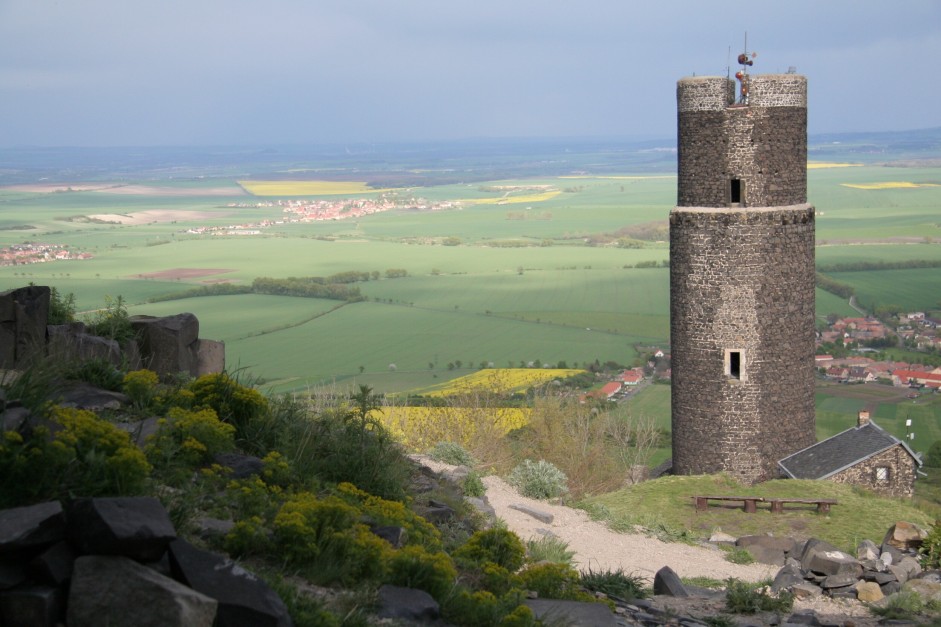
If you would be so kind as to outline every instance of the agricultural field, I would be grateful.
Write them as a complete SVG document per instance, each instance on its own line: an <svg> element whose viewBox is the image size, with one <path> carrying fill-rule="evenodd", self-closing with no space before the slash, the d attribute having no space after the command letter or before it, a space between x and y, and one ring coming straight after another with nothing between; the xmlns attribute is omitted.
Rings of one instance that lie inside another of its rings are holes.
<svg viewBox="0 0 941 627"><path fill-rule="evenodd" d="M81 312L102 307L106 296L123 296L132 314L196 313L204 337L225 340L229 365L249 370L277 391L304 391L320 385L365 383L382 392L400 392L436 385L475 371L481 363L504 367L532 361L576 367L596 360L635 365L635 345L668 345L669 319L667 216L675 201L675 165L668 153L639 150L630 154L592 145L579 152L538 146L527 156L517 149L491 154L466 146L466 155L420 161L414 154L370 172L353 154L330 153L308 161L295 152L284 152L277 163L212 164L204 155L167 175L165 153L152 168L138 160L139 180L126 170L110 179L103 164L86 177L27 181L24 173L0 191L0 248L31 242L54 244L92 257L0 267L0 290L35 282L74 293ZM808 172L809 197L817 208L818 266L876 261L941 262L941 167L885 167L829 151ZM354 284L364 299L354 303L258 294L204 297L153 303L147 301L191 288L222 283L248 287L255 278L322 277L352 271L372 274L372 279ZM854 287L862 306L894 303L917 310L937 307L941 272L931 268L827 273ZM453 210L390 210L346 220L290 222L277 203L278 199L375 198L382 194L434 202L461 201ZM818 315L853 313L846 300L818 290ZM387 269L405 271L390 278Z"/></svg>

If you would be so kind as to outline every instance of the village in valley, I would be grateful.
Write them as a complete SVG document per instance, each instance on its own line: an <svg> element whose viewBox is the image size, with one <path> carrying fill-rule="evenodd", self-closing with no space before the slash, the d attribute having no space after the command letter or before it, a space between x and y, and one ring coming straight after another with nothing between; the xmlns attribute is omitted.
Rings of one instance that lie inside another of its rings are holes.
<svg viewBox="0 0 941 627"><path fill-rule="evenodd" d="M928 316L923 312L901 313L891 321L895 323L893 327L873 317L858 317L840 318L832 315L828 318L826 330L818 332L816 366L826 379L843 383L878 383L936 392L941 388L941 368L937 364L937 357L941 352L941 337L938 333L939 320ZM867 354L878 355L881 349L894 346L906 347L910 350L925 353L926 360L910 362L875 359Z"/></svg>

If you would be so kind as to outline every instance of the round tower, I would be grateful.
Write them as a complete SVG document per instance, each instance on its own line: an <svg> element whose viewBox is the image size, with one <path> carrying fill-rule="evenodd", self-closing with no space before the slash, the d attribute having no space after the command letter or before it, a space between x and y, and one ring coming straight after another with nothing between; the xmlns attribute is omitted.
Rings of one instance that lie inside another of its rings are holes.
<svg viewBox="0 0 941 627"><path fill-rule="evenodd" d="M690 77L678 81L678 201L670 216L673 469L675 474L700 474L724 471L750 484L778 476L777 461L815 442L814 373L815 330L814 208L807 203L806 182L806 78L797 74L748 75L746 104L735 104L735 82L723 77Z"/></svg>

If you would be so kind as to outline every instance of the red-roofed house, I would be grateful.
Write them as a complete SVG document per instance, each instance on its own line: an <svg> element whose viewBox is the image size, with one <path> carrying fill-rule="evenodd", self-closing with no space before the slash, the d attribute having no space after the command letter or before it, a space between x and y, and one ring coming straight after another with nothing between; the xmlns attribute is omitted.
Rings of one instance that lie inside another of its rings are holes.
<svg viewBox="0 0 941 627"><path fill-rule="evenodd" d="M601 392L609 399L611 398L621 390L622 386L620 382L616 381L614 382L610 382L606 384L601 388Z"/></svg>
<svg viewBox="0 0 941 627"><path fill-rule="evenodd" d="M921 385L935 389L941 388L941 373L912 370L896 370L892 373L893 385L898 386Z"/></svg>

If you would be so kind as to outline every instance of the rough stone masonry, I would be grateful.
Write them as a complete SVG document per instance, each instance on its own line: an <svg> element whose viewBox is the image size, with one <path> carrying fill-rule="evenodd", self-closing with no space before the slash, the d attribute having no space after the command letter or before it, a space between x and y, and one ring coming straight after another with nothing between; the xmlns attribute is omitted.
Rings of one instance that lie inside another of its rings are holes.
<svg viewBox="0 0 941 627"><path fill-rule="evenodd" d="M676 474L728 473L749 484L777 476L776 460L814 443L814 208L806 202L806 78L793 73L749 77L749 105L734 104L734 82L724 77L683 78L678 84L678 201L670 216L673 469Z"/></svg>

